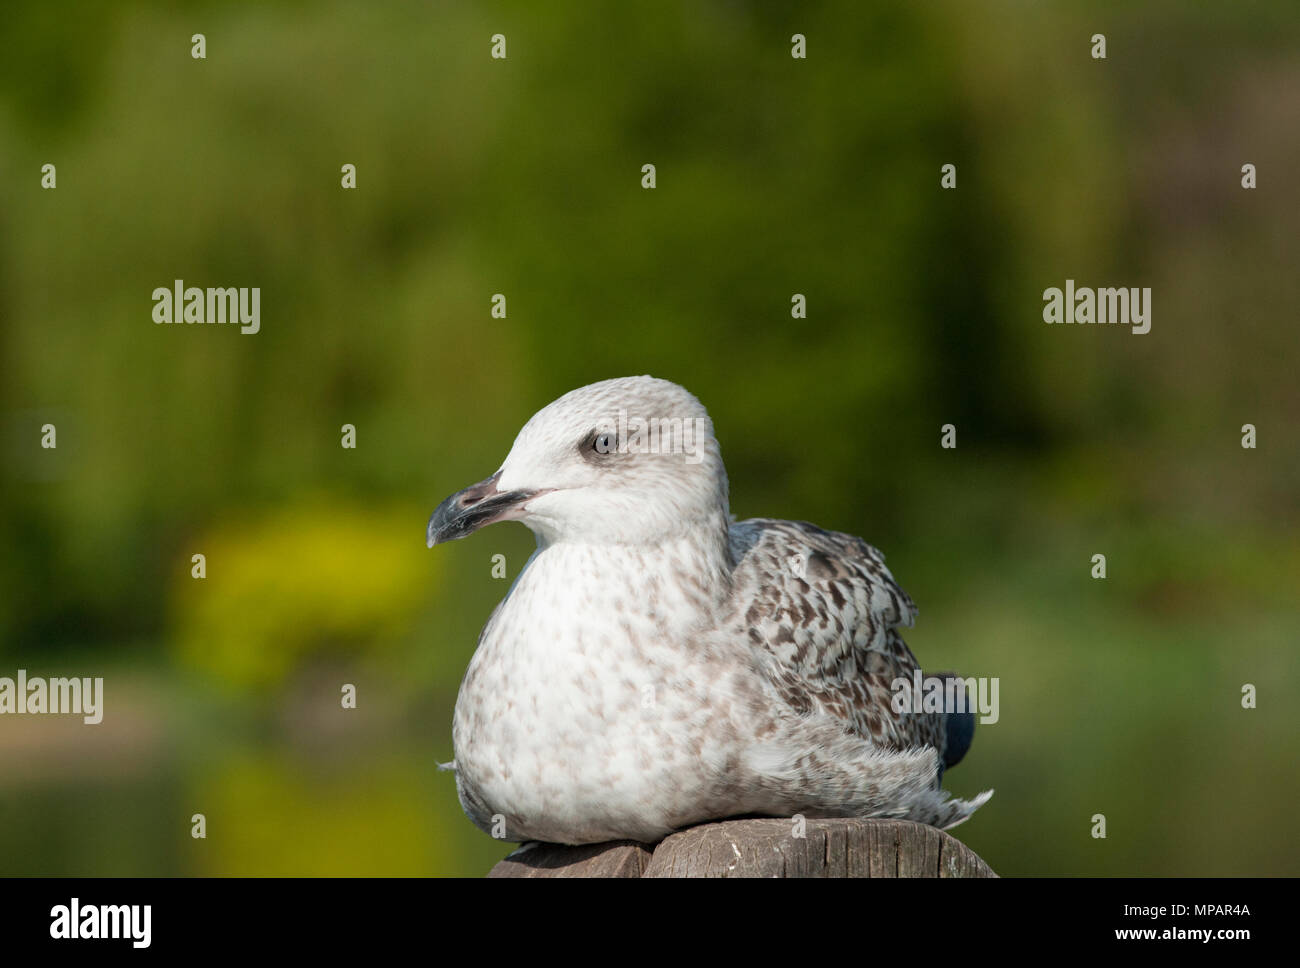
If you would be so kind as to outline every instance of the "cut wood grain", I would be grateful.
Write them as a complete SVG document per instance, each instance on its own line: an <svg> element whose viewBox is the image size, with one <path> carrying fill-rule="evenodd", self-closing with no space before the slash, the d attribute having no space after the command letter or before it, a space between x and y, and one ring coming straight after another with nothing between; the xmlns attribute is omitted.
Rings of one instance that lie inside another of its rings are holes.
<svg viewBox="0 0 1300 968"><path fill-rule="evenodd" d="M981 858L951 835L932 827L908 821L840 819L805 821L800 825L789 819L747 819L705 824L675 833L653 846L628 841L578 846L535 844L520 849L495 866L488 877L991 877L997 876Z"/></svg>
<svg viewBox="0 0 1300 968"><path fill-rule="evenodd" d="M641 877L651 858L650 847L630 840L597 844L574 846L540 843L524 845L493 867L487 876L497 878L589 877Z"/></svg>

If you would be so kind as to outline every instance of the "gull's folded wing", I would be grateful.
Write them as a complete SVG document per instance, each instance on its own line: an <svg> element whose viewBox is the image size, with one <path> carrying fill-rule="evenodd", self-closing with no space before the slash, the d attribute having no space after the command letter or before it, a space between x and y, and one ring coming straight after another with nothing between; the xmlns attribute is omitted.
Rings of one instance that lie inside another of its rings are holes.
<svg viewBox="0 0 1300 968"><path fill-rule="evenodd" d="M731 551L736 564L725 627L749 641L778 697L799 714L825 713L843 721L845 728L885 749L911 749L930 746L943 752L945 741L943 716L934 714L896 712L891 702L900 679L910 685L919 664L897 630L914 624L916 607L886 568L883 555L860 538L823 530L805 522L753 519L732 524Z"/></svg>

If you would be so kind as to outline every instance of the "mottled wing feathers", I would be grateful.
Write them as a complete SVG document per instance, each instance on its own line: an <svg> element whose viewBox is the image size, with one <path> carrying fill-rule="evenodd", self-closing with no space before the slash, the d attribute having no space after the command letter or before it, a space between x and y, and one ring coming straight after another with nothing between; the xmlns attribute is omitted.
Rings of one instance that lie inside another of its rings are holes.
<svg viewBox="0 0 1300 968"><path fill-rule="evenodd" d="M919 664L896 629L913 625L917 609L886 568L883 555L860 538L823 530L804 522L752 519L731 526L731 552L736 565L727 625L751 644L778 697L800 716L823 712L843 721L846 730L887 749L944 748L943 722L938 714L896 714L891 705L892 685L898 678L910 681Z"/></svg>

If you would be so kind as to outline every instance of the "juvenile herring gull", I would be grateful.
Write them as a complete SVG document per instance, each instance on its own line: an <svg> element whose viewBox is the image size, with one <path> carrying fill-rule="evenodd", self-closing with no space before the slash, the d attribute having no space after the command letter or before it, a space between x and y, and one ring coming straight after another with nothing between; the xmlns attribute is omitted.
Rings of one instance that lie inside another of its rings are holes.
<svg viewBox="0 0 1300 968"><path fill-rule="evenodd" d="M445 499L429 518L428 546L461 538L490 523L518 519L535 533L538 546L483 629L459 691L453 724L454 768L460 802L474 824L502 839L580 844L622 839L652 842L692 824L742 815L905 818L945 828L966 820L992 793L967 801L951 798L940 786L943 769L956 763L971 744L973 712L897 712L892 701L898 680L911 681L919 665L897 629L912 626L916 608L886 568L882 554L861 539L798 522L730 517L727 478L708 413L695 397L674 383L645 376L603 381L568 393L535 414L523 427L497 473Z"/></svg>

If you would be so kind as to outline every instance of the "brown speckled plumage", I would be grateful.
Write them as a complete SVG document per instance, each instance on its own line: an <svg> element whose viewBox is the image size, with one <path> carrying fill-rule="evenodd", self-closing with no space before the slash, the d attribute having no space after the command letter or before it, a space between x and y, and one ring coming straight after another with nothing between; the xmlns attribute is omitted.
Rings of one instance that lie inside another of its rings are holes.
<svg viewBox="0 0 1300 968"><path fill-rule="evenodd" d="M753 519L731 525L730 546L734 562L733 585L738 591L728 602L724 623L754 644L762 668L784 703L806 715L814 706L843 722L846 729L884 749L904 750L919 747L944 748L945 734L942 714L898 714L891 707L891 682L910 679L920 665L896 629L914 625L916 607L886 569L883 555L860 538L823 530L805 522Z"/></svg>

